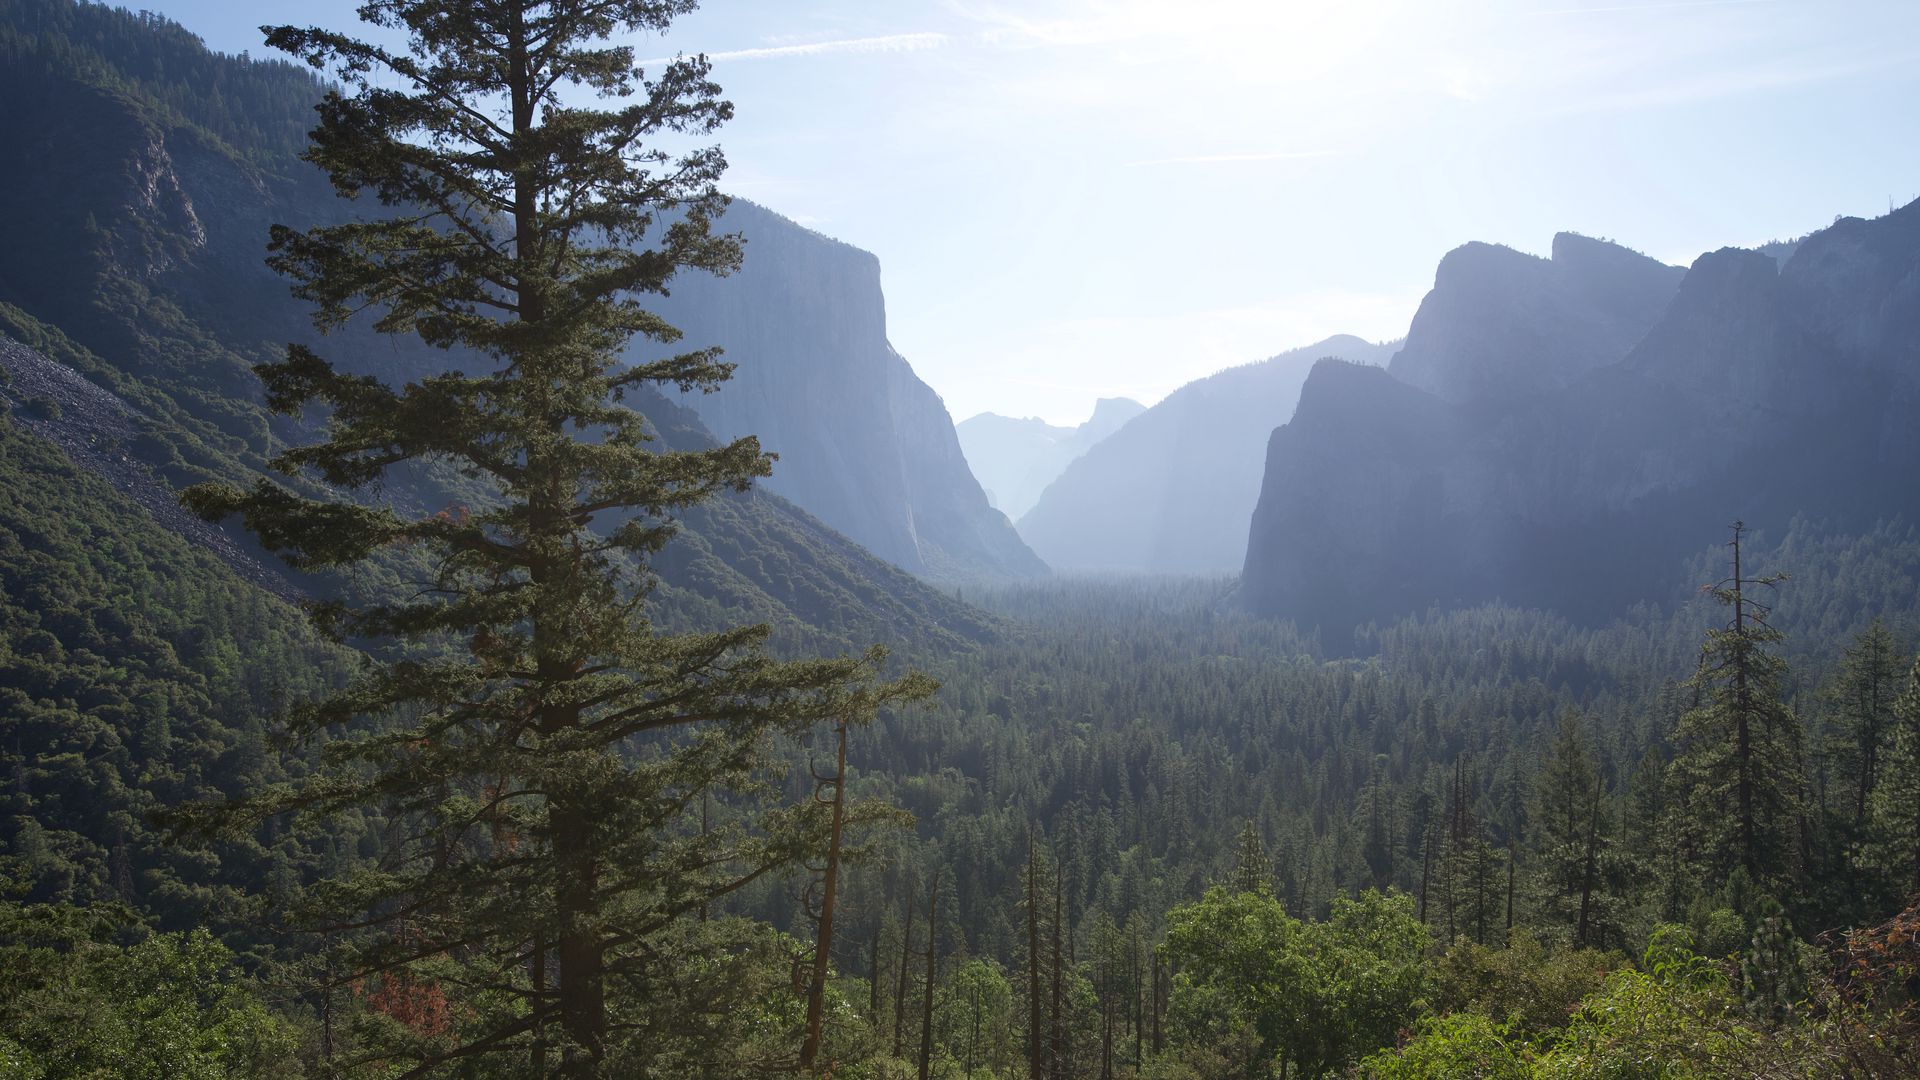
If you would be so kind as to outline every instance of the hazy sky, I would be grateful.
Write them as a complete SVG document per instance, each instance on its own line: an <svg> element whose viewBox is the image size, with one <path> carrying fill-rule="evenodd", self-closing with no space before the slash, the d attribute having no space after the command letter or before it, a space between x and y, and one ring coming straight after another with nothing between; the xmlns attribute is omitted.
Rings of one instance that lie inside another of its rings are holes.
<svg viewBox="0 0 1920 1080"><path fill-rule="evenodd" d="M1688 262L1703 250L1802 234L1842 214L1875 215L1920 194L1920 3L1915 0L1325 0L711 0L667 39L638 43L642 56L707 51L739 115L720 138L732 163L729 189L879 255L893 342L960 419L987 410L1077 424L1099 396L1127 395L1149 403L1195 377L1345 331L1380 340L1401 336L1444 251L1475 239L1542 253L1562 228L1612 238L1669 261ZM253 26L267 20L351 22L348 0L141 0L227 51L263 51Z"/></svg>

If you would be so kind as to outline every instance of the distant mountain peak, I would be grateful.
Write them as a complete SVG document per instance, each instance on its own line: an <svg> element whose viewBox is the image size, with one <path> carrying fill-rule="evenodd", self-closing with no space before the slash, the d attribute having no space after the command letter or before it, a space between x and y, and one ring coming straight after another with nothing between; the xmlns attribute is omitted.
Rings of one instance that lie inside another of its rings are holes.
<svg viewBox="0 0 1920 1080"><path fill-rule="evenodd" d="M1550 260L1494 244L1471 242L1446 253L1436 270L1434 286L1416 312L1405 344L1389 367L1397 378L1451 401L1505 398L1563 386L1596 367L1620 361L1664 312L1685 272L1611 242L1564 231L1554 237Z"/></svg>
<svg viewBox="0 0 1920 1080"><path fill-rule="evenodd" d="M1393 349L1349 335L1336 335L1311 345L1224 370L1186 384L1122 426L1066 468L1018 523L1024 538L1056 569L1110 572L1227 573L1241 563L1269 434L1291 416L1307 372L1325 356L1343 357L1356 363L1383 362Z"/></svg>
<svg viewBox="0 0 1920 1080"><path fill-rule="evenodd" d="M1041 493L1067 466L1146 409L1139 403L1125 397L1098 398L1088 420L1074 427L1053 425L1037 417L1012 418L989 412L977 414L955 427L969 465L995 507L1013 521L1030 509Z"/></svg>

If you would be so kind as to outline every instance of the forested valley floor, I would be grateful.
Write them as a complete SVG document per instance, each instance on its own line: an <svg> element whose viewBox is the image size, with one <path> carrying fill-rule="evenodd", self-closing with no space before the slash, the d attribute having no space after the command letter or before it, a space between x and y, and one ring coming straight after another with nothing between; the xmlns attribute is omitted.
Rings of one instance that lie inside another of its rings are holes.
<svg viewBox="0 0 1920 1080"><path fill-rule="evenodd" d="M849 744L848 795L912 813L859 829L840 891L827 1040L842 1075L914 1075L924 1043L935 1076L1056 1076L1579 1076L1912 1075L1920 693L1913 682L1920 539L1905 525L1844 538L1800 522L1747 541L1761 572L1791 571L1772 591L1785 737L1776 846L1755 874L1734 853L1719 745L1690 734L1712 710L1716 681L1702 672L1702 644L1727 611L1704 593L1589 629L1540 613L1493 607L1426 614L1329 643L1234 609L1231 579L1089 580L962 590L1000 626L986 644L904 657L944 683L935 703L888 711ZM275 599L237 626L234 606L171 593L214 572L154 573L153 561L205 558L164 548L141 556L100 545L55 561L46 539L10 548L11 579L35 584L8 600L10 708L38 717L15 728L5 961L14 987L3 1015L10 1076L52 1076L140 1057L175 1075L297 1075L382 1026L429 1038L459 1025L461 1005L424 976L313 991L326 943L287 931L271 899L374 859L393 821L274 822L209 848L168 837L152 820L158 806L299 773L258 716L286 692L313 693L339 665ZM814 933L806 873L756 881L698 925L727 924L724 976L741 998L720 1024L675 1032L686 1075L748 1075L787 1060L805 1005L791 971ZM829 747L792 744L767 775L785 801L805 801ZM1718 581L1725 549L1706 548L1681 580ZM67 607L61 596L119 591L113 612ZM315 673L291 685L258 685L266 670ZM29 504L7 523L16 539L37 527Z"/></svg>

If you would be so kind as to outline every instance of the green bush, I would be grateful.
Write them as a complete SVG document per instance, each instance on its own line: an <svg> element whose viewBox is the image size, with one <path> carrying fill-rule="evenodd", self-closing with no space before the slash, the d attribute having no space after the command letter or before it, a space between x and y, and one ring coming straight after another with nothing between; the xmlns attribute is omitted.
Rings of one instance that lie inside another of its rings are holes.
<svg viewBox="0 0 1920 1080"><path fill-rule="evenodd" d="M1362 1061L1357 1074L1366 1080L1425 1080L1442 1077L1452 1080L1526 1080L1533 1075L1522 1048L1508 1041L1508 1029L1485 1016L1467 1012L1422 1020L1414 1038L1397 1050L1378 1053Z"/></svg>

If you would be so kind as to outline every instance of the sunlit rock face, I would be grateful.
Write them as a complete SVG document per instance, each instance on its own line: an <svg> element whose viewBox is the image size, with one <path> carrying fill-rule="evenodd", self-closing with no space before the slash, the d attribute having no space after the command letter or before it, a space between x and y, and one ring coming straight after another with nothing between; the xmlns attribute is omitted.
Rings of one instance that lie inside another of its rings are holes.
<svg viewBox="0 0 1920 1080"><path fill-rule="evenodd" d="M1242 598L1253 609L1321 626L1335 647L1357 623L1438 606L1501 600L1602 619L1642 600L1669 601L1682 559L1714 542L1734 519L1782 532L1797 513L1849 528L1920 511L1920 413L1920 203L1873 221L1846 219L1802 241L1783 263L1767 253L1728 249L1700 256L1644 329L1635 321L1656 303L1662 268L1610 251L1599 252L1619 273L1563 275L1564 236L1551 263L1480 245L1450 254L1400 356L1385 373L1323 363L1309 377L1293 420L1273 435L1243 571ZM1466 342L1526 342L1526 348L1465 347Z"/></svg>
<svg viewBox="0 0 1920 1080"><path fill-rule="evenodd" d="M879 263L872 254L813 232L752 203L736 199L718 227L745 236L745 266L725 279L690 273L674 283L670 297L650 298L649 305L685 334L679 349L719 345L736 368L732 380L716 393L683 398L722 439L752 434L780 458L767 486L884 558L917 574L942 580L1043 574L1047 569L992 506L969 470L945 405L888 343Z"/></svg>

